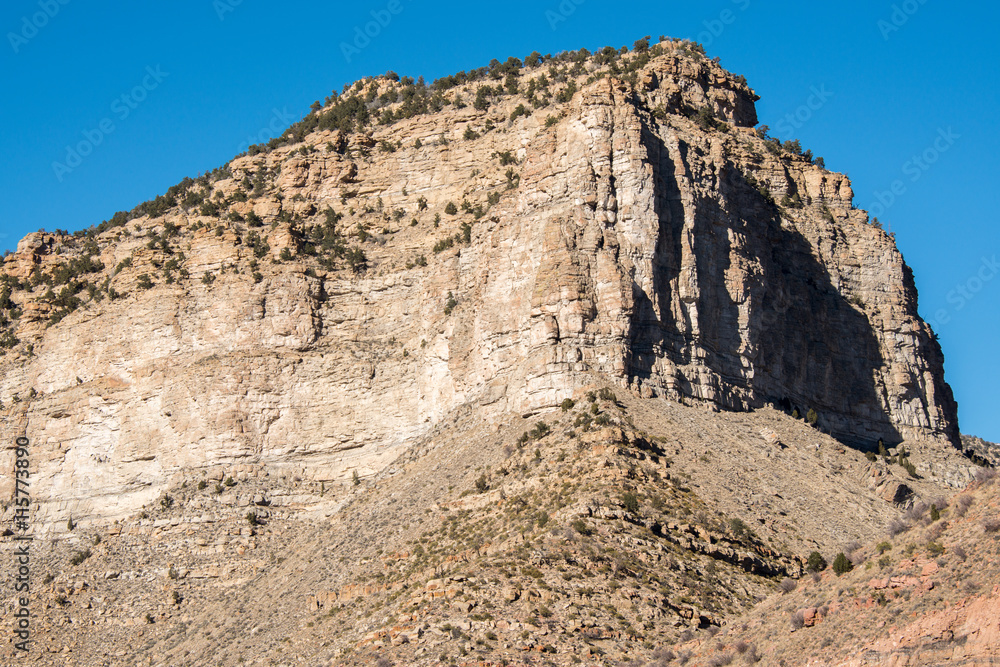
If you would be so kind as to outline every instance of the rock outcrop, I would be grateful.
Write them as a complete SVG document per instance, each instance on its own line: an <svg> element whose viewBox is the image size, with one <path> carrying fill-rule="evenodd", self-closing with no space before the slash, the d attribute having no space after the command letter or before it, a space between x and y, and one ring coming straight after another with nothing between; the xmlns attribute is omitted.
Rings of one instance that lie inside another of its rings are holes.
<svg viewBox="0 0 1000 667"><path fill-rule="evenodd" d="M292 131L277 145L236 158L220 172L184 184L158 204L113 221L93 235L31 234L2 265L8 278L11 348L0 362L4 443L24 434L32 441L42 521L52 529L69 516L85 522L122 518L158 497L178 472L238 463L270 468L326 484L375 473L434 425L464 409L491 421L556 405L600 375L644 397L700 401L732 411L771 407L816 414L817 426L855 446L921 441L947 449L958 443L956 406L944 377L942 354L930 328L917 316L915 283L892 239L853 207L850 181L755 133L754 93L742 79L675 44L664 43L617 79L593 59L561 75L558 94L543 92L539 68L514 73L520 92L466 107L480 83L449 91L437 113L409 113L394 81L382 78L358 84L386 123L352 132L315 125ZM76 265L68 282L57 277L68 262L86 257L100 265ZM314 114L339 113L346 95ZM4 449L0 465L11 470L13 453ZM537 106L527 110L529 80ZM10 495L12 482L4 477L0 493Z"/></svg>
<svg viewBox="0 0 1000 667"><path fill-rule="evenodd" d="M1000 465L1000 446L996 443L990 442L978 437L962 435L961 440L963 451L970 456L986 462L993 466Z"/></svg>

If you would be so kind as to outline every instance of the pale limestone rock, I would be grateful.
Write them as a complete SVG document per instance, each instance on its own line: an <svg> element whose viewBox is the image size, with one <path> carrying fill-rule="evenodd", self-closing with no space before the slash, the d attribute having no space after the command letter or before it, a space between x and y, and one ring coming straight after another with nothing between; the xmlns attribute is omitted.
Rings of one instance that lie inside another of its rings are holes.
<svg viewBox="0 0 1000 667"><path fill-rule="evenodd" d="M772 155L748 128L757 122L752 89L713 63L670 53L647 64L638 89L606 78L583 87L569 103L508 122L513 99L488 112L450 107L365 133L316 132L301 144L236 158L214 187L228 198L261 170L274 175L274 188L258 198L230 202L229 211L262 218L260 229L175 208L161 218L139 218L101 235L100 257L111 285L127 298L90 303L48 328L53 306L38 301L44 287L14 295L24 311L17 328L23 345L0 360L0 396L7 412L0 438L28 433L39 478L39 521L53 527L70 515L85 522L119 519L156 500L179 471L232 469L238 463L327 483L375 474L438 422L466 406L491 423L553 405L593 384L595 376L645 397L705 401L726 409L745 410L771 405L817 411L821 427L852 443L923 441L942 448L957 442L956 409L931 329L917 316L914 282L891 238L853 208L850 181L793 155ZM330 271L304 256L307 226L322 224L327 206L347 215L338 228L346 235L367 224L368 272ZM3 264L4 272L25 280L36 267L51 272L74 239L53 234L31 234ZM147 244L147 232L160 233L168 222L180 229L175 245L190 276L166 285L160 267L171 258ZM707 105L735 129L706 131L679 113ZM460 222L472 223L471 244L434 254L434 242L460 232ZM483 217L443 215L438 229L430 224L449 202L485 205ZM517 157L515 186L509 189L495 155L508 150ZM250 230L270 246L260 258L249 248ZM804 207L776 207L753 183L777 201L796 195ZM468 124L484 135L473 142L461 138ZM882 488L887 499L900 502L906 490ZM142 273L156 277L151 291L137 286ZM450 316L443 313L449 291L459 303ZM374 148L382 141L403 146L390 154ZM257 261L261 282L251 279L250 261ZM428 265L403 266L420 254ZM10 466L12 453L3 449L0 464ZM485 206L488 193L500 194L497 204ZM128 257L133 266L113 272Z"/></svg>

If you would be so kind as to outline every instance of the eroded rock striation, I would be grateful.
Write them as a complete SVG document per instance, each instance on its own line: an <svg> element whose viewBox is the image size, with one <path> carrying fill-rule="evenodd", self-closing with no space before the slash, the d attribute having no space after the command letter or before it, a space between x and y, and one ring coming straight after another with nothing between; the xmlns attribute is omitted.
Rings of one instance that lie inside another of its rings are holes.
<svg viewBox="0 0 1000 667"><path fill-rule="evenodd" d="M956 406L944 377L942 353L929 326L918 317L915 284L892 238L853 206L850 180L756 130L755 95L745 81L678 43L664 42L648 52L620 56L616 75L598 58L478 73L479 79L426 88L384 77L358 82L272 144L236 158L220 170L178 185L166 196L85 234L32 233L3 261L6 354L0 360L4 443L27 433L38 469L41 517L53 530L69 516L81 522L120 519L157 498L179 472L232 464L283 471L321 482L345 481L382 470L405 446L460 410L494 421L556 405L601 375L640 395L746 411L767 406L816 414L818 427L857 447L918 441L949 448L958 444ZM10 470L14 454L4 449L0 463ZM12 481L2 479L0 493L9 497Z"/></svg>

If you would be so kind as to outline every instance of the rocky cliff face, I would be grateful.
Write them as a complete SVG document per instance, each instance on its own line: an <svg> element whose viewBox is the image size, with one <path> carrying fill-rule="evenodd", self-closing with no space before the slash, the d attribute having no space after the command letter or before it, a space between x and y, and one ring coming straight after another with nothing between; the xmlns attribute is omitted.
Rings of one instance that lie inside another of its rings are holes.
<svg viewBox="0 0 1000 667"><path fill-rule="evenodd" d="M680 45L665 42L649 54L627 54L609 64L597 58L526 68L426 94L403 82L375 78L352 89L383 122L351 127L306 122L269 149L236 158L225 169L181 185L158 206L114 219L97 234L31 234L3 264L10 293L3 311L11 348L0 361L5 443L24 433L33 441L43 519L54 529L69 516L85 522L121 518L155 499L180 471L224 465L277 470L325 483L380 471L407 444L462 408L491 421L556 405L600 375L643 396L747 410L769 405L817 414L820 428L861 447L915 440L950 447L958 442L956 411L933 332L917 315L914 282L892 239L853 207L849 180L755 134L754 94L745 82ZM346 92L312 116L341 118L351 99ZM430 98L430 112L411 113L413 100ZM4 449L0 464L10 470L13 454Z"/></svg>
<svg viewBox="0 0 1000 667"><path fill-rule="evenodd" d="M971 458L987 462L994 467L1000 464L1000 446L996 443L990 442L978 437L972 436L962 435L961 440L963 451Z"/></svg>

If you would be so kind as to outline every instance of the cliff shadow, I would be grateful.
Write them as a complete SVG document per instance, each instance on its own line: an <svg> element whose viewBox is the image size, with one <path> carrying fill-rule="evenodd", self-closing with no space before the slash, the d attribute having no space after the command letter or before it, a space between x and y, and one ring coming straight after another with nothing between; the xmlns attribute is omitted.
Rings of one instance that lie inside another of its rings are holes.
<svg viewBox="0 0 1000 667"><path fill-rule="evenodd" d="M805 417L812 409L818 414L817 426L855 449L872 450L880 438L889 446L903 440L882 402L883 389L876 383L876 373L885 363L869 320L836 289L808 239L793 224L782 225L779 207L730 163L716 176L718 197L697 196L687 224L681 196L682 183L692 181L689 159L698 159L682 141L677 161L658 134L644 124L643 135L655 177L655 209L659 228L653 262L653 285L649 293L633 283L634 305L630 326L629 378L657 383L655 365L662 356L679 366L708 368L717 404L733 411L775 405ZM689 304L681 304L675 286L682 270L683 238L686 233L691 240L697 285L697 333L693 333ZM749 276L743 303L732 300L726 274L742 252L757 272ZM686 377L680 368L677 377L667 381L678 391L693 398L699 377ZM734 250L729 231L745 236L746 241Z"/></svg>

